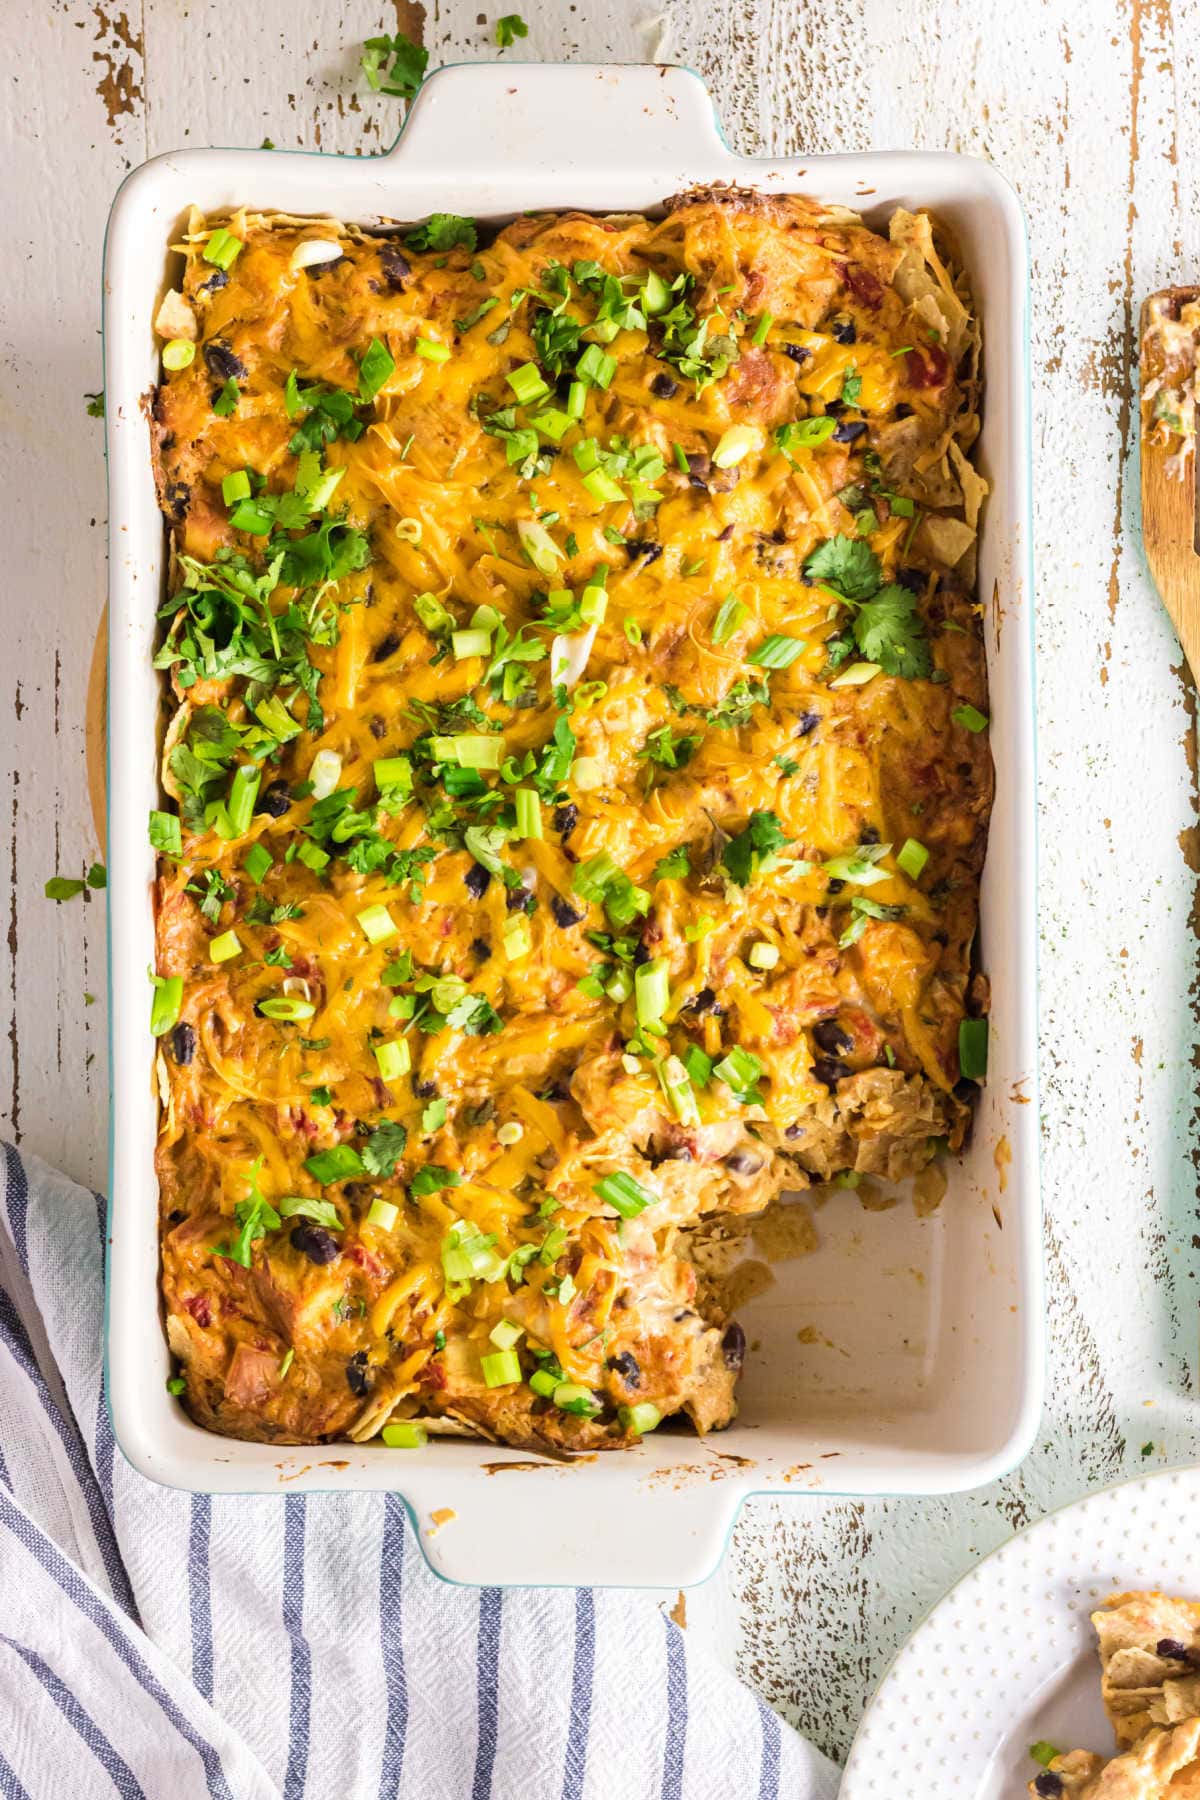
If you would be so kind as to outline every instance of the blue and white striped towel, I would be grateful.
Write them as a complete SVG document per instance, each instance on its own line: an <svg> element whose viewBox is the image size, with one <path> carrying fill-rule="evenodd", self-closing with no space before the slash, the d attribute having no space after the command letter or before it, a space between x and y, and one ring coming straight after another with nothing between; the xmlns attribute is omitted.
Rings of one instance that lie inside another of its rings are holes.
<svg viewBox="0 0 1200 1800"><path fill-rule="evenodd" d="M744 1687L690 1646L655 1598L614 1591L456 1589L429 1573L396 1497L209 1498L172 1492L141 1479L116 1452L101 1387L103 1202L10 1147L2 1212L14 1255L39 1309L54 1368L46 1382L14 1298L0 1285L0 1797L4 1800L84 1800L116 1794L149 1800L397 1800L750 1800L832 1800L838 1772Z"/></svg>

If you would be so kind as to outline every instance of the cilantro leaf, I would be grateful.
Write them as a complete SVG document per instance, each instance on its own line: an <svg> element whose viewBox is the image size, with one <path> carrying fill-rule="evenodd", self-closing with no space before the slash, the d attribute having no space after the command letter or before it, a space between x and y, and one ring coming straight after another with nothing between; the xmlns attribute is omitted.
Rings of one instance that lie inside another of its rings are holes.
<svg viewBox="0 0 1200 1800"><path fill-rule="evenodd" d="M433 213L426 222L407 233L404 240L407 247L417 251L429 250L442 253L458 246L474 251L477 241L477 229L474 221L462 216L446 213Z"/></svg>
<svg viewBox="0 0 1200 1800"><path fill-rule="evenodd" d="M388 1179L394 1174L396 1165L406 1148L408 1136L406 1128L398 1122L385 1120L373 1130L360 1151L364 1170L368 1174L379 1179Z"/></svg>
<svg viewBox="0 0 1200 1800"><path fill-rule="evenodd" d="M381 36L368 39L364 45L360 66L369 86L374 91L410 100L415 96L422 82L429 59L429 51L398 31L393 37Z"/></svg>
<svg viewBox="0 0 1200 1800"><path fill-rule="evenodd" d="M509 47L518 38L525 38L528 34L528 26L521 16L516 14L508 14L497 19L495 29L495 41L498 47L503 48Z"/></svg>
<svg viewBox="0 0 1200 1800"><path fill-rule="evenodd" d="M811 580L825 583L846 599L855 602L867 600L878 591L881 579L881 566L878 558L863 539L838 535L828 540L811 553L804 565L804 573Z"/></svg>
<svg viewBox="0 0 1200 1800"><path fill-rule="evenodd" d="M729 876L737 885L745 887L763 868L769 858L789 841L776 815L769 811L756 811L751 814L744 831L729 839L722 853L722 864Z"/></svg>
<svg viewBox="0 0 1200 1800"><path fill-rule="evenodd" d="M690 860L688 847L682 844L659 860L652 871L651 880L655 882L666 879L684 879L690 872Z"/></svg>
<svg viewBox="0 0 1200 1800"><path fill-rule="evenodd" d="M865 660L878 663L887 674L913 680L929 676L932 666L929 646L914 595L905 586L890 584L863 602L853 622L853 634Z"/></svg>

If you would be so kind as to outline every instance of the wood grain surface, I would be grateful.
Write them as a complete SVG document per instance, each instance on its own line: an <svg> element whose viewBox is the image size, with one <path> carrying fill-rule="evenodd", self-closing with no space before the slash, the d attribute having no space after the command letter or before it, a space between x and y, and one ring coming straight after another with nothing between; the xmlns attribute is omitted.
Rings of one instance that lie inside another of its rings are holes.
<svg viewBox="0 0 1200 1800"><path fill-rule="evenodd" d="M781 1711L836 1753L847 1746L865 1699L913 1622L980 1555L1035 1515L1126 1473L1196 1459L1196 874L1200 861L1193 767L1194 706L1177 645L1144 568L1138 533L1134 338L1141 299L1155 288L1200 277L1200 0L918 0L796 4L794 0L523 0L531 35L508 57L682 61L707 79L733 147L749 153L909 147L966 151L992 159L1016 186L1029 216L1034 272L1035 473L1040 736L1043 1130L1051 1343L1050 1402L1037 1448L1022 1469L980 1494L926 1501L762 1500L747 1504L718 1577L675 1603L675 1614ZM256 0L254 7L141 0L129 12L75 0L9 0L0 10L6 85L0 120L7 258L0 294L0 425L5 441L0 738L6 1019L0 1038L4 1131L86 1182L104 1181L106 1121L103 895L56 907L41 896L47 875L80 873L97 852L83 755L90 649L105 590L102 426L86 415L84 393L100 385L99 264L107 206L124 172L150 154L187 144L275 144L374 154L395 137L401 103L369 95L356 75L360 40L400 22L423 31L433 63L496 56L477 5L447 0L380 10L357 0Z"/></svg>

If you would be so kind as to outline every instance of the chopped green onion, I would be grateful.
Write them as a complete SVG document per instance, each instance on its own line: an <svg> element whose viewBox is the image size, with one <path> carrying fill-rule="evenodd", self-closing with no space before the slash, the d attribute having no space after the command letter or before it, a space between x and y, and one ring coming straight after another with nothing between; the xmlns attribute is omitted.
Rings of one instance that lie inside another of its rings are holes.
<svg viewBox="0 0 1200 1800"><path fill-rule="evenodd" d="M577 421L582 418L585 409L587 388L586 383L580 380L571 381L566 404L566 411L571 418Z"/></svg>
<svg viewBox="0 0 1200 1800"><path fill-rule="evenodd" d="M196 347L194 341L184 338L173 338L165 344L162 354L163 365L168 371L177 372L187 368L195 359Z"/></svg>
<svg viewBox="0 0 1200 1800"><path fill-rule="evenodd" d="M262 1016L275 1020L290 1022L303 1022L315 1016L316 1008L315 1003L298 996L283 995L266 999L258 1003L257 1010Z"/></svg>
<svg viewBox="0 0 1200 1800"><path fill-rule="evenodd" d="M233 529L243 531L256 536L265 536L269 534L275 522L273 514L257 501L252 499L242 499L229 515L229 524Z"/></svg>
<svg viewBox="0 0 1200 1800"><path fill-rule="evenodd" d="M780 952L777 946L766 941L758 941L751 947L748 958L750 966L763 971L774 968L779 962Z"/></svg>
<svg viewBox="0 0 1200 1800"><path fill-rule="evenodd" d="M557 1376L544 1369L538 1369L531 1374L528 1385L534 1393L544 1398L552 1398L556 1389L560 1384Z"/></svg>
<svg viewBox="0 0 1200 1800"><path fill-rule="evenodd" d="M700 1116L691 1081L683 1062L677 1056L668 1056L659 1067L660 1083L676 1117L686 1126L695 1127L700 1124Z"/></svg>
<svg viewBox="0 0 1200 1800"><path fill-rule="evenodd" d="M178 1020L183 998L183 981L181 977L158 977L152 974L151 978L154 988L151 1011L150 1028L152 1035L160 1037L173 1027Z"/></svg>
<svg viewBox="0 0 1200 1800"><path fill-rule="evenodd" d="M736 466L759 444L759 434L755 428L747 425L733 425L724 432L713 450L711 459L713 466L723 469Z"/></svg>
<svg viewBox="0 0 1200 1800"><path fill-rule="evenodd" d="M217 228L212 232L202 253L205 261L227 272L244 246L243 241L235 236L227 228Z"/></svg>
<svg viewBox="0 0 1200 1800"><path fill-rule="evenodd" d="M689 1045L682 1059L684 1068L694 1085L701 1087L706 1086L711 1078L713 1067L713 1060L695 1044Z"/></svg>
<svg viewBox="0 0 1200 1800"><path fill-rule="evenodd" d="M989 1027L987 1018L969 1019L960 1020L958 1043L960 1072L964 1079L980 1082L986 1077L988 1065Z"/></svg>
<svg viewBox="0 0 1200 1800"><path fill-rule="evenodd" d="M411 1054L410 1047L406 1039L401 1038L397 1040L387 1040L373 1046L373 1054L381 1077L386 1083L400 1079L411 1070Z"/></svg>
<svg viewBox="0 0 1200 1800"><path fill-rule="evenodd" d="M551 391L536 364L530 362L509 373L506 379L518 402L523 405L528 405L547 396Z"/></svg>
<svg viewBox="0 0 1200 1800"><path fill-rule="evenodd" d="M586 624L601 623L605 617L608 603L608 595L605 588L591 583L584 590L580 600L580 616Z"/></svg>
<svg viewBox="0 0 1200 1800"><path fill-rule="evenodd" d="M865 661L858 661L849 665L829 682L830 688L842 688L866 685L880 673L881 664Z"/></svg>
<svg viewBox="0 0 1200 1800"><path fill-rule="evenodd" d="M661 1026L669 1000L669 963L666 957L658 957L636 968L635 977L636 1010L639 1024L643 1026Z"/></svg>
<svg viewBox="0 0 1200 1800"><path fill-rule="evenodd" d="M526 915L518 912L508 916L504 923L502 931L503 946L507 960L511 962L528 955L533 947L529 921Z"/></svg>
<svg viewBox="0 0 1200 1800"><path fill-rule="evenodd" d="M582 484L592 498L604 504L622 503L625 499L625 494L616 481L601 469L597 468L583 477Z"/></svg>
<svg viewBox="0 0 1200 1800"><path fill-rule="evenodd" d="M227 807L230 824L235 836L242 836L249 828L261 780L261 771L255 764L243 764L238 766L233 775Z"/></svg>
<svg viewBox="0 0 1200 1800"><path fill-rule="evenodd" d="M310 840L305 840L300 846L296 853L297 859L314 873L320 873L328 864L331 856Z"/></svg>
<svg viewBox="0 0 1200 1800"><path fill-rule="evenodd" d="M419 618L430 632L436 634L448 631L453 627L454 621L451 615L433 593L425 592L414 597L413 606Z"/></svg>
<svg viewBox="0 0 1200 1800"><path fill-rule="evenodd" d="M244 469L230 472L222 481L222 498L227 507L232 506L239 501L251 497L251 486L248 472Z"/></svg>
<svg viewBox="0 0 1200 1800"><path fill-rule="evenodd" d="M563 555L545 528L536 520L519 519L516 523L522 546L531 563L541 573L552 578Z"/></svg>
<svg viewBox="0 0 1200 1800"><path fill-rule="evenodd" d="M540 799L535 788L517 788L514 792L514 797L516 812L516 833L519 838L539 840L543 838L543 824Z"/></svg>
<svg viewBox="0 0 1200 1800"><path fill-rule="evenodd" d="M771 634L745 659L755 666L782 670L790 666L807 649L806 641L786 634Z"/></svg>
<svg viewBox="0 0 1200 1800"><path fill-rule="evenodd" d="M412 766L410 758L406 755L398 755L393 757L376 759L373 764L373 772L377 787L381 792L390 789L410 790L412 783Z"/></svg>
<svg viewBox="0 0 1200 1800"><path fill-rule="evenodd" d="M643 310L649 316L654 316L666 310L670 303L670 289L659 273L652 269L646 274L641 296Z"/></svg>
<svg viewBox="0 0 1200 1800"><path fill-rule="evenodd" d="M736 1099L745 1104L758 1099L756 1084L762 1071L760 1058L736 1045L721 1061L715 1064L713 1072L717 1078L726 1084Z"/></svg>
<svg viewBox="0 0 1200 1800"><path fill-rule="evenodd" d="M182 1395L186 1390L186 1380L182 1377L177 1376L169 1379L166 1384L167 1391L175 1396Z"/></svg>
<svg viewBox="0 0 1200 1800"><path fill-rule="evenodd" d="M489 1334L489 1340L501 1351L514 1349L523 1334L523 1328L510 1319L501 1319L492 1329Z"/></svg>
<svg viewBox="0 0 1200 1800"><path fill-rule="evenodd" d="M524 1134L524 1126L518 1121L508 1121L500 1126L496 1133L497 1141L504 1146L510 1146L520 1141Z"/></svg>
<svg viewBox="0 0 1200 1800"><path fill-rule="evenodd" d="M711 636L714 644L723 645L729 640L748 616L748 607L731 592L722 603L716 615L712 629Z"/></svg>
<svg viewBox="0 0 1200 1800"><path fill-rule="evenodd" d="M633 978L627 969L618 968L613 975L603 986L603 993L617 1004L624 1004L633 993Z"/></svg>
<svg viewBox="0 0 1200 1800"><path fill-rule="evenodd" d="M1029 1753L1030 1757L1044 1767L1048 1767L1060 1754L1059 1750L1053 1745L1043 1740L1039 1740L1030 1746Z"/></svg>
<svg viewBox="0 0 1200 1800"><path fill-rule="evenodd" d="M253 708L254 714L269 733L280 743L286 742L298 735L302 728L293 718L279 697L273 694L258 701Z"/></svg>
<svg viewBox="0 0 1200 1800"><path fill-rule="evenodd" d="M607 389L616 373L617 364L615 359L604 352L595 344L589 344L576 364L576 376L581 381L601 389Z"/></svg>
<svg viewBox="0 0 1200 1800"><path fill-rule="evenodd" d="M594 791L603 785L605 777L604 773L605 765L601 758L592 756L574 758L569 771L569 780L583 792Z"/></svg>
<svg viewBox="0 0 1200 1800"><path fill-rule="evenodd" d="M764 344L771 326L774 322L774 317L770 312L766 312L761 315L751 338L751 343L756 347L760 347Z"/></svg>
<svg viewBox="0 0 1200 1800"><path fill-rule="evenodd" d="M480 1357L480 1367L486 1384L490 1389L520 1383L522 1376L519 1359L515 1349L506 1349Z"/></svg>
<svg viewBox="0 0 1200 1800"><path fill-rule="evenodd" d="M366 1223L388 1231L393 1230L399 1215L399 1209L396 1204L381 1198L377 1198L372 1201L366 1216Z"/></svg>
<svg viewBox="0 0 1200 1800"><path fill-rule="evenodd" d="M383 1444L389 1448L412 1449L425 1447L428 1442L428 1434L425 1426L416 1421L398 1421L384 1425L380 1434Z"/></svg>
<svg viewBox="0 0 1200 1800"><path fill-rule="evenodd" d="M273 865L271 855L261 842L256 842L247 853L243 864L246 874L259 886Z"/></svg>
<svg viewBox="0 0 1200 1800"><path fill-rule="evenodd" d="M489 655L491 648L491 634L485 630L466 629L453 632L451 640L455 660L460 660Z"/></svg>
<svg viewBox="0 0 1200 1800"><path fill-rule="evenodd" d="M557 408L547 408L531 418L530 422L533 427L556 442L560 441L568 430L572 428L577 422L569 413Z"/></svg>
<svg viewBox="0 0 1200 1800"><path fill-rule="evenodd" d="M662 1415L659 1409L649 1402L641 1402L631 1406L623 1406L618 1409L618 1417L621 1424L638 1436L644 1435L654 1430L661 1421Z"/></svg>
<svg viewBox="0 0 1200 1800"><path fill-rule="evenodd" d="M399 930L386 905L381 903L376 903L363 909L356 914L357 921L369 941L373 944L380 944L398 936Z"/></svg>
<svg viewBox="0 0 1200 1800"><path fill-rule="evenodd" d="M451 359L451 350L449 346L438 341L418 336L415 343L416 354L425 360L436 363L444 363Z"/></svg>
<svg viewBox="0 0 1200 1800"><path fill-rule="evenodd" d="M623 1219L632 1219L637 1217L659 1197L642 1186L625 1172L617 1172L603 1177L592 1186L598 1198L615 1209Z"/></svg>
<svg viewBox="0 0 1200 1800"><path fill-rule="evenodd" d="M593 1417L601 1410L591 1390L579 1384L567 1382L559 1382L555 1387L553 1395L554 1404L561 1410L583 1417Z"/></svg>
<svg viewBox="0 0 1200 1800"><path fill-rule="evenodd" d="M954 721L972 733L977 734L983 732L989 724L989 718L968 702L952 710L951 716Z"/></svg>
<svg viewBox="0 0 1200 1800"><path fill-rule="evenodd" d="M211 940L209 948L211 961L216 964L230 960L240 954L243 947L235 931L230 929Z"/></svg>
<svg viewBox="0 0 1200 1800"><path fill-rule="evenodd" d="M349 1145L339 1144L308 1157L304 1163L305 1170L323 1186L360 1176L365 1172L363 1163L358 1151Z"/></svg>
<svg viewBox="0 0 1200 1800"><path fill-rule="evenodd" d="M452 737L433 737L432 748L435 761L478 770L499 770L506 756L505 740L502 735L459 734Z"/></svg>
<svg viewBox="0 0 1200 1800"><path fill-rule="evenodd" d="M628 642L635 647L641 644L643 637L641 625L631 618L626 618L623 622L623 632Z"/></svg>
<svg viewBox="0 0 1200 1800"><path fill-rule="evenodd" d="M178 857L182 855L182 837L180 819L176 814L160 811L151 811L149 818L149 841L152 848L161 853Z"/></svg>
<svg viewBox="0 0 1200 1800"><path fill-rule="evenodd" d="M896 857L899 868L914 882L918 880L929 859L929 851L919 840L907 838Z"/></svg>

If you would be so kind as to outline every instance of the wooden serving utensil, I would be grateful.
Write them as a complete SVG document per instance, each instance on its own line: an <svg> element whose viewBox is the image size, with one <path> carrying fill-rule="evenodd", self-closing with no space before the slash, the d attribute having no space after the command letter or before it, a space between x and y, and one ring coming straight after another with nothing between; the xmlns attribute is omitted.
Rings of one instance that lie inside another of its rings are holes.
<svg viewBox="0 0 1200 1800"><path fill-rule="evenodd" d="M1198 546L1196 460L1194 444L1182 443L1178 435L1164 433L1143 401L1141 443L1141 490L1143 542L1151 575L1174 626L1194 679L1200 684L1200 550ZM1142 309L1139 339L1142 396L1150 383L1164 375L1172 382L1194 379L1196 355L1193 344L1185 361L1176 356L1164 359L1158 328L1161 319L1177 320L1183 306L1200 298L1200 287L1171 287L1149 296Z"/></svg>

